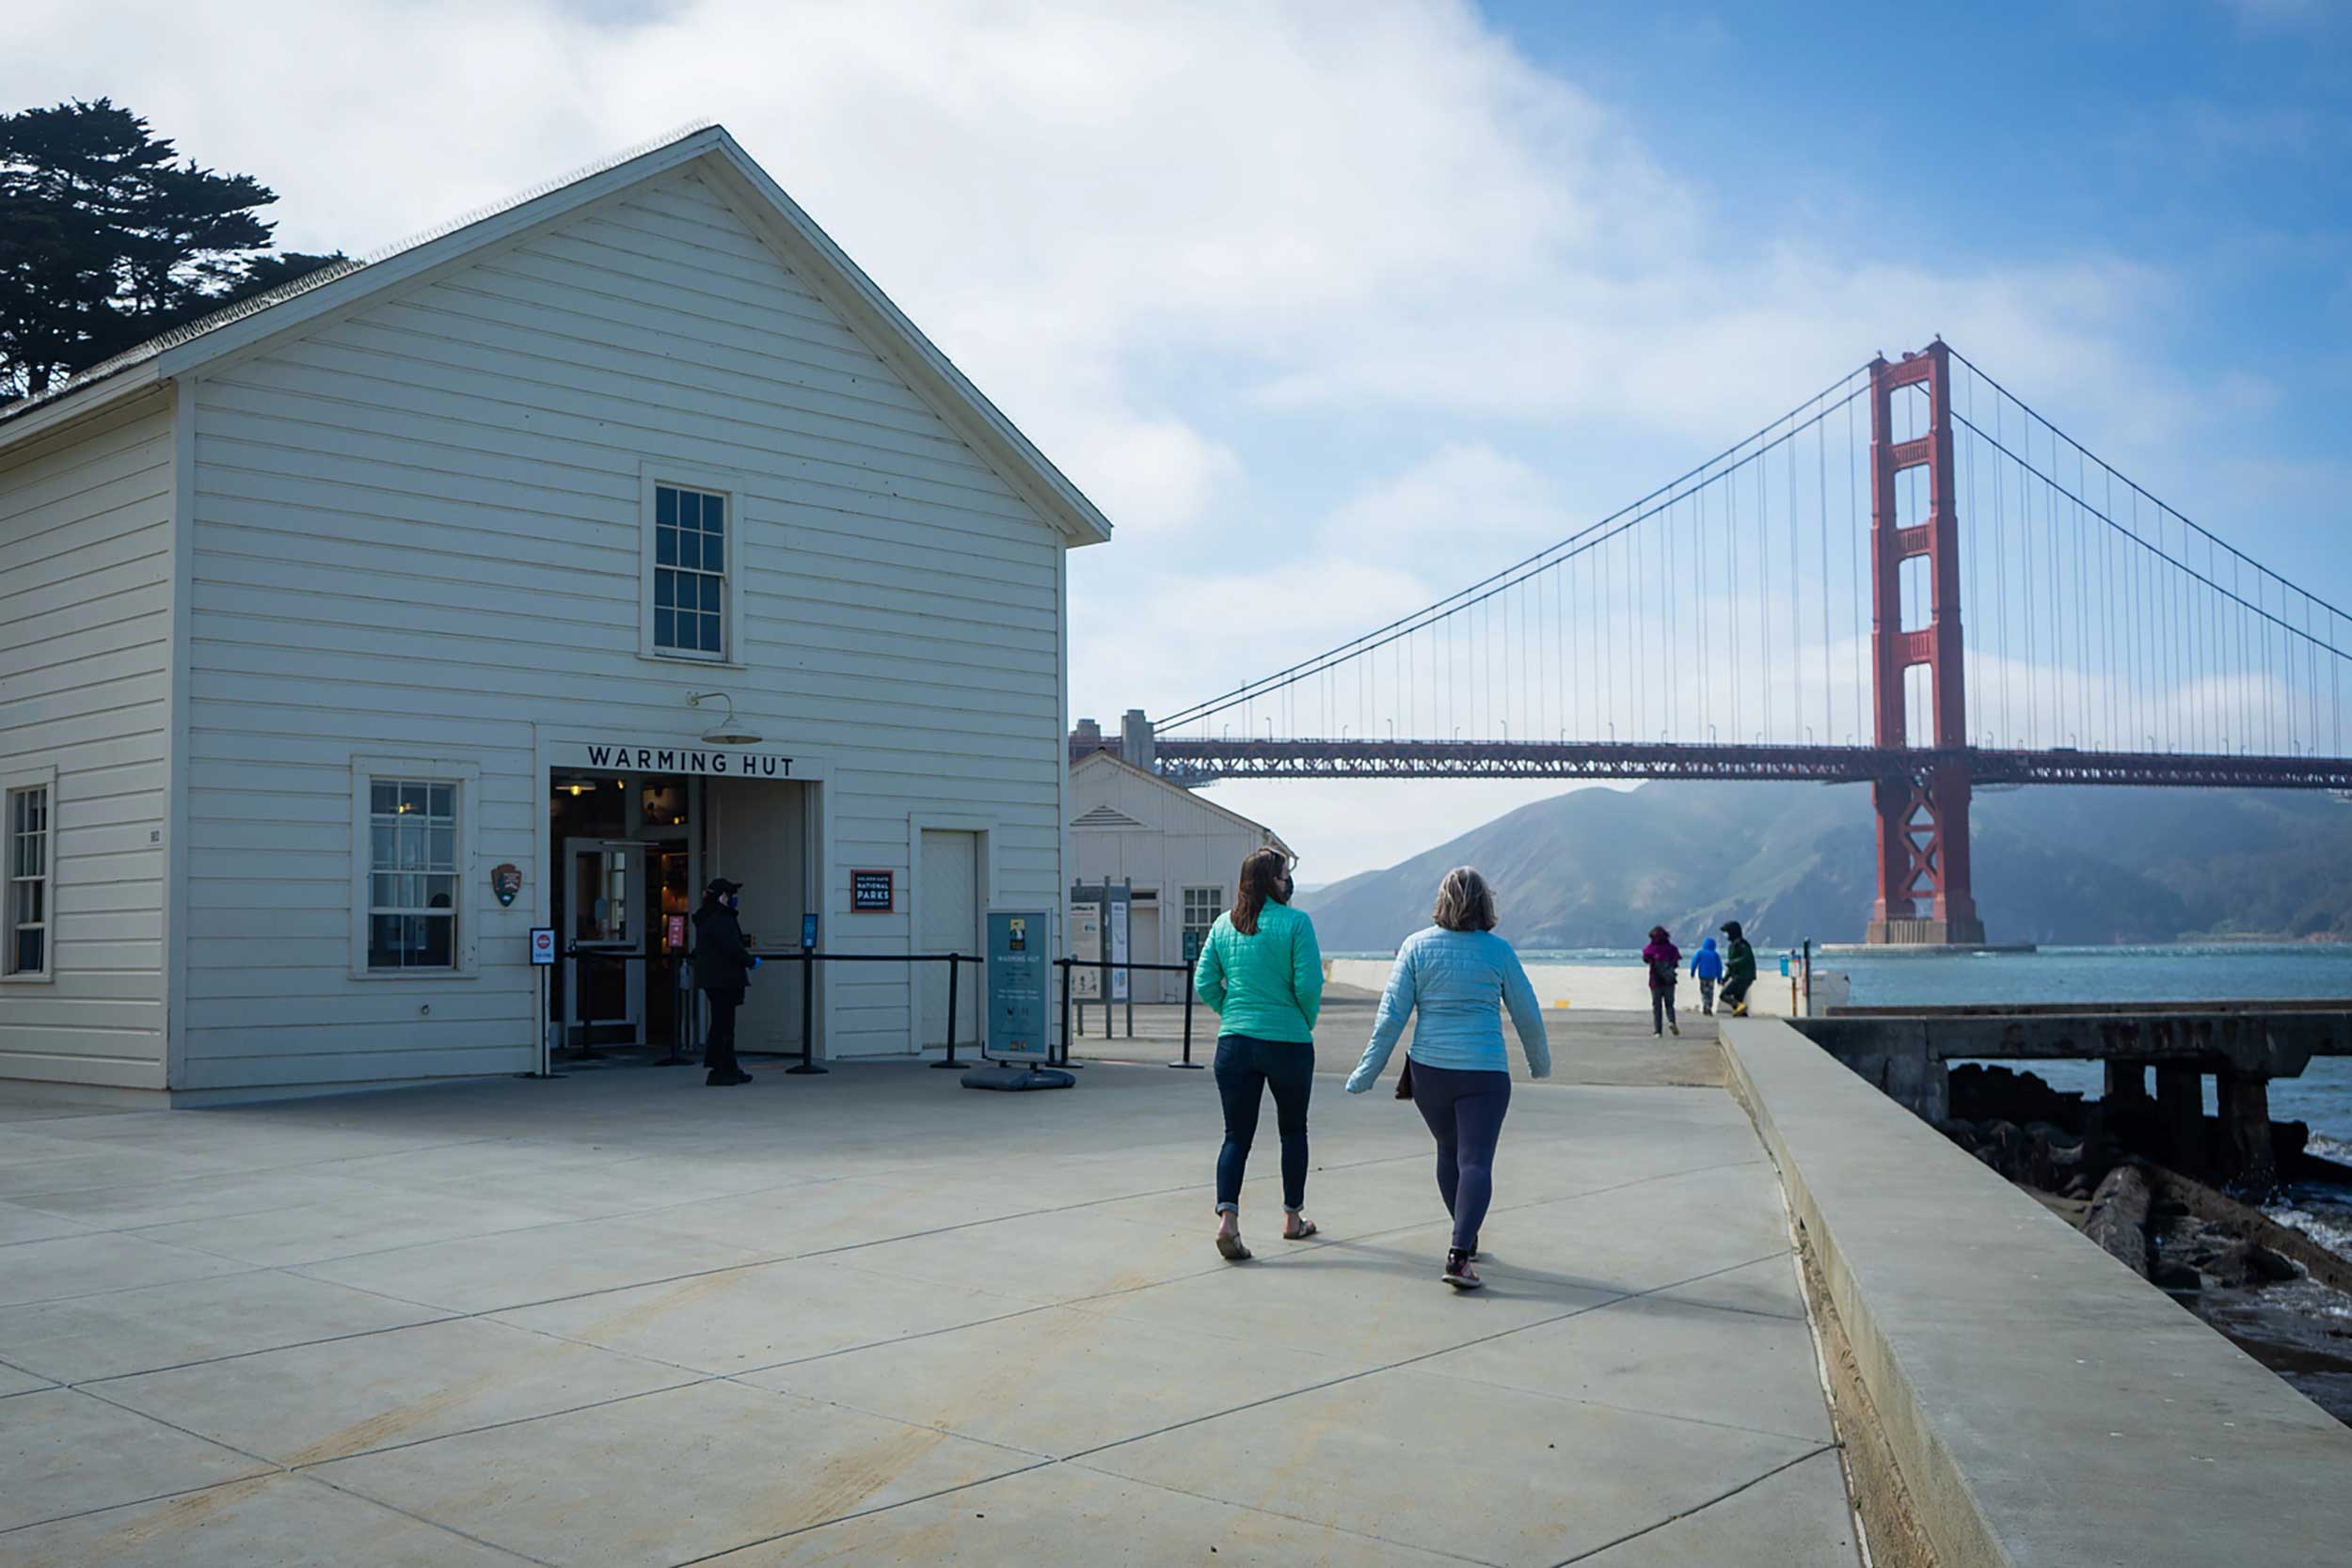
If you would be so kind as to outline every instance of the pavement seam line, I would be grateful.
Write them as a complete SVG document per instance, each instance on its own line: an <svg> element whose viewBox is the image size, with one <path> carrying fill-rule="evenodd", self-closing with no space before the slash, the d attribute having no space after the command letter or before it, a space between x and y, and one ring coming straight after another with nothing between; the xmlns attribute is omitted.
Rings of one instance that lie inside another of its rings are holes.
<svg viewBox="0 0 2352 1568"><path fill-rule="evenodd" d="M288 1473L278 1466L273 1465L253 1474L160 1493L128 1501L78 1510L0 1528L0 1539L20 1532L70 1522L120 1510L143 1507L251 1481Z"/></svg>
<svg viewBox="0 0 2352 1568"><path fill-rule="evenodd" d="M1444 1354L1569 1320L1621 1303L1694 1283L1768 1259L1747 1260L1643 1291L1622 1293L1527 1323L1506 1328L1388 1363L1361 1370L1184 1420L1065 1456L1064 1462L1073 1462L1169 1433L1367 1377L1402 1370Z"/></svg>
<svg viewBox="0 0 2352 1568"><path fill-rule="evenodd" d="M113 1372L79 1380L58 1380L58 1386L80 1390L102 1385L158 1373L184 1370L287 1351L365 1338L461 1320L458 1315L447 1314L412 1323L355 1331L244 1351L237 1351L124 1372Z"/></svg>
<svg viewBox="0 0 2352 1568"><path fill-rule="evenodd" d="M314 1482L335 1492L382 1509L436 1530L454 1536L477 1545L542 1568L563 1568L559 1564L434 1519L321 1475L288 1471L292 1479Z"/></svg>
<svg viewBox="0 0 2352 1568"><path fill-rule="evenodd" d="M1748 1490L1784 1472L1826 1453L1838 1451L1843 1446L1832 1441L1773 1466L1713 1497L1605 1544L1551 1564L1549 1568L1569 1568L1573 1564L1587 1561L1628 1543L1695 1515Z"/></svg>
<svg viewBox="0 0 2352 1568"><path fill-rule="evenodd" d="M1144 1486L1252 1513L1257 1513L1361 1540L1452 1560L1475 1564L1482 1568L1502 1568L1491 1560L1471 1557L1454 1551L1397 1540L1261 1505L1239 1502L1156 1481L1133 1476L1077 1462L1075 1458L1061 1462L1114 1481Z"/></svg>
<svg viewBox="0 0 2352 1568"><path fill-rule="evenodd" d="M688 1568L766 1544L860 1518L871 1516L1050 1467L1057 1462L1047 1458L1040 1463L937 1490L920 1496L853 1512L672 1563L669 1568Z"/></svg>

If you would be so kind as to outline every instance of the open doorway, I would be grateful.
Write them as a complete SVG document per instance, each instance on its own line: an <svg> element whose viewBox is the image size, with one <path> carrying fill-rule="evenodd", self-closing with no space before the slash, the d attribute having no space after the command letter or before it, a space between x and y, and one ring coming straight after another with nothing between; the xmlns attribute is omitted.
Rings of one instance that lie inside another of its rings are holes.
<svg viewBox="0 0 2352 1568"><path fill-rule="evenodd" d="M551 774L549 799L555 872L550 892L559 958L549 990L549 1016L560 1047L584 1054L647 1052L674 1057L692 1046L693 1013L681 993L691 890L696 793L683 775L558 773Z"/></svg>

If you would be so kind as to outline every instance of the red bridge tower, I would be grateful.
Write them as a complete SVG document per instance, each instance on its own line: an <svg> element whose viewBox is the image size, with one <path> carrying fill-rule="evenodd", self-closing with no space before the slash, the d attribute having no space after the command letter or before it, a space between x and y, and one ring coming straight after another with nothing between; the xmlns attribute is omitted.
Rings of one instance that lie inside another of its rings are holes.
<svg viewBox="0 0 2352 1568"><path fill-rule="evenodd" d="M1905 673L1922 665L1929 671L1933 748L1964 759L1967 739L1960 594L1960 564L1948 348L1940 341L1893 365L1881 356L1872 362L1871 521L1875 745L1899 752L1910 747ZM1883 774L1873 786L1878 825L1877 895L1865 938L1870 943L1982 943L1986 937L1971 892L1968 817L1972 784L1965 759L1905 767ZM1891 401L1899 388L1924 386L1931 412L1926 434L1910 440L1894 439ZM1928 561L1928 624L1907 630L1902 624L1902 564L1921 556ZM1928 515L1903 526L1897 510L1897 475L1917 467L1927 468Z"/></svg>

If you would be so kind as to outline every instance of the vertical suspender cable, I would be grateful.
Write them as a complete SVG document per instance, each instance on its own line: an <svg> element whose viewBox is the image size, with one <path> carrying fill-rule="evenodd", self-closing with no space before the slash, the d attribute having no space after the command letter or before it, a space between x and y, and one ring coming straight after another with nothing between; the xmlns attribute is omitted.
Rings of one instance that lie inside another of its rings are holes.
<svg viewBox="0 0 2352 1568"><path fill-rule="evenodd" d="M1761 685L1763 699L1763 737L1769 741L1772 736L1772 692L1773 677L1771 608L1769 599L1772 556L1768 512L1769 448L1759 450L1755 458L1757 467L1756 475L1756 520L1758 530L1757 568Z"/></svg>
<svg viewBox="0 0 2352 1568"><path fill-rule="evenodd" d="M1711 713L1709 693L1712 678L1708 600L1709 566L1706 524L1706 506L1707 484L1703 482L1693 489L1695 546L1692 561L1699 586L1697 609L1701 649L1696 695L1700 734L1708 727Z"/></svg>
<svg viewBox="0 0 2352 1568"><path fill-rule="evenodd" d="M1814 427L1817 439L1817 546L1820 566L1820 581L1822 634L1821 663L1823 673L1823 745L1834 743L1834 719L1832 705L1830 575L1826 526L1827 498L1826 482L1826 428L1817 412Z"/></svg>
<svg viewBox="0 0 2352 1568"><path fill-rule="evenodd" d="M1861 581L1861 526L1859 520L1858 438L1854 412L1854 396L1851 392L1847 401L1850 482L1849 501L1850 570L1849 610L1853 619L1853 639L1858 650L1862 647L1860 627L1861 607L1865 601ZM1858 743L1868 744L1873 738L1864 716L1864 682L1869 673L1869 659L1858 652L1855 663L1855 727L1853 733Z"/></svg>
<svg viewBox="0 0 2352 1568"><path fill-rule="evenodd" d="M1744 680L1741 655L1741 632L1740 608L1742 596L1738 569L1736 483L1738 469L1736 465L1725 470L1726 499L1726 544L1728 605L1732 641L1732 657L1727 689L1738 690ZM1737 717L1736 704L1730 714Z"/></svg>
<svg viewBox="0 0 2352 1568"><path fill-rule="evenodd" d="M1804 562L1797 552L1797 430L1791 428L1785 455L1788 460L1788 649L1790 653L1790 687L1788 690L1788 715L1790 719L1790 741L1804 732Z"/></svg>
<svg viewBox="0 0 2352 1568"><path fill-rule="evenodd" d="M2113 529L2109 528L2101 531L2103 580L2105 594L2105 609L2103 614L2103 660L2106 699L2106 743L2111 749L2116 746L2116 595L2113 563ZM2106 514L2111 520L2115 515L2112 499L2113 471L2106 472Z"/></svg>

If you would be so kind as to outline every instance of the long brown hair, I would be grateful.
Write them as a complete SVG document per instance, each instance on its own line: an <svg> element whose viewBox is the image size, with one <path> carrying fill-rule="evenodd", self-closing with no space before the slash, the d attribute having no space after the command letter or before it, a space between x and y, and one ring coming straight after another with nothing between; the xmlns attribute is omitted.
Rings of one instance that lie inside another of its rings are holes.
<svg viewBox="0 0 2352 1568"><path fill-rule="evenodd" d="M1267 847L1251 852L1242 863L1237 878L1236 895L1229 916L1233 929L1243 935L1256 935L1261 911L1267 900L1287 905L1291 894L1288 858L1279 850Z"/></svg>

